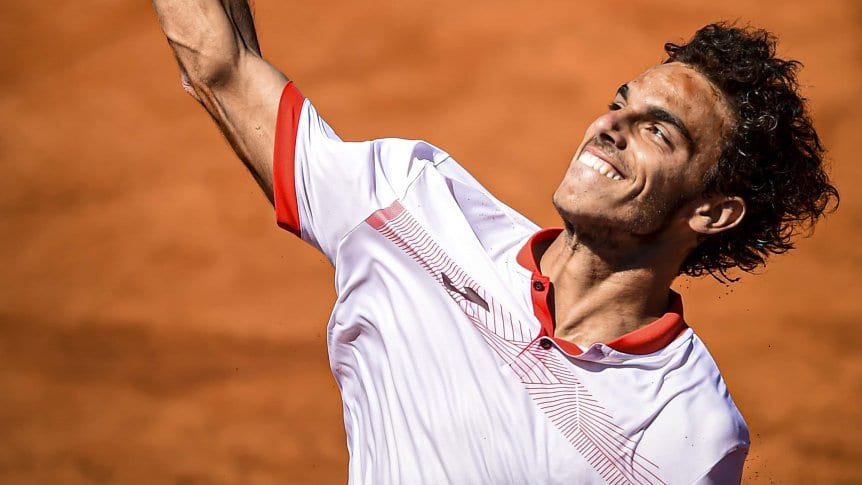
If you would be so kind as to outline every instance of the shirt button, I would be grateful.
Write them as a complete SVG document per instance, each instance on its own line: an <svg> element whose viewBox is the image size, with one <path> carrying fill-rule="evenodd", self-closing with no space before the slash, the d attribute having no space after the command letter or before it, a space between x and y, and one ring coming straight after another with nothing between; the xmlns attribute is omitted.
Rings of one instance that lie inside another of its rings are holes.
<svg viewBox="0 0 862 485"><path fill-rule="evenodd" d="M535 281L534 280L533 285L534 290L539 291L544 291L545 287L543 283L540 281Z"/></svg>
<svg viewBox="0 0 862 485"><path fill-rule="evenodd" d="M546 350L550 349L552 345L550 341L547 339L541 339L539 343L540 347L541 347Z"/></svg>

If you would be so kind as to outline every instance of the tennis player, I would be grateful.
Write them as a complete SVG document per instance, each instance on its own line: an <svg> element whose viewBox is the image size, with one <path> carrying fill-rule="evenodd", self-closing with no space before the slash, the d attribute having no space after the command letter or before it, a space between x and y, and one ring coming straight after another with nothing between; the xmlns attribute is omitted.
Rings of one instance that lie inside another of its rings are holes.
<svg viewBox="0 0 862 485"><path fill-rule="evenodd" d="M710 275L727 280L731 268L749 271L765 263L768 255L792 249L791 235L817 221L839 196L824 172L823 151L796 85L797 62L775 58L775 39L768 32L715 23L702 28L685 44L665 44L666 61L621 84L583 136L552 199L563 227L541 229L491 194L445 151L423 141L396 139L343 142L294 83L261 56L249 5L239 0L154 0L161 24L179 63L183 87L207 109L274 206L278 224L320 250L336 268L337 299L327 328L330 364L343 398L351 484L739 483L750 441L748 430L708 350L684 318L681 297L669 288L677 275Z"/></svg>

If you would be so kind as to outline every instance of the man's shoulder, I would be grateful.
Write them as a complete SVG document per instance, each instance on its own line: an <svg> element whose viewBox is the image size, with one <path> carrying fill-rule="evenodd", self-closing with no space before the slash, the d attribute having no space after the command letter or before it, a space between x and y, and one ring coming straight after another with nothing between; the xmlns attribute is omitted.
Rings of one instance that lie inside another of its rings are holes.
<svg viewBox="0 0 862 485"><path fill-rule="evenodd" d="M725 381L715 360L703 341L690 326L676 342L672 342L665 350L674 357L669 360L668 367L665 374L665 385L669 385L675 393L677 387L686 396L685 400L688 406L700 405L707 409L714 409L721 414L732 418L742 420L741 415L731 397Z"/></svg>
<svg viewBox="0 0 862 485"><path fill-rule="evenodd" d="M678 398L672 400L665 414L667 419L676 425L684 424L689 431L685 439L703 445L710 444L719 448L732 448L742 445L747 446L749 439L748 428L742 415L733 399L716 362L704 343L693 329L689 329L685 346L679 350L685 353L684 364L674 371L668 374L668 381L672 382L673 392L679 392Z"/></svg>
<svg viewBox="0 0 862 485"><path fill-rule="evenodd" d="M747 424L732 398L716 363L701 339L689 328L681 337L659 353L671 356L663 367L661 389L647 406L657 411L645 429L641 444L655 462L670 467L676 468L680 478L690 482L707 472L726 455L736 449L747 449L750 442Z"/></svg>
<svg viewBox="0 0 862 485"><path fill-rule="evenodd" d="M704 343L692 329L693 361L697 367L697 371L702 375L698 389L698 398L704 400L704 407L710 407L717 410L712 418L718 422L712 424L726 424L725 429L733 430L740 439L748 440L748 428L732 397L718 365ZM708 422L703 425L709 426Z"/></svg>

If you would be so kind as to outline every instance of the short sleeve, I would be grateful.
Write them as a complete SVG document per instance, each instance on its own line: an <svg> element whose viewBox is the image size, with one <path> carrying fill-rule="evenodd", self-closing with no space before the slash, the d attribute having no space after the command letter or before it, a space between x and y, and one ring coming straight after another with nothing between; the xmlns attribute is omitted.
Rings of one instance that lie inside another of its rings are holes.
<svg viewBox="0 0 862 485"><path fill-rule="evenodd" d="M404 195L411 182L427 167L432 167L449 157L444 152L424 142L391 138L358 142L344 142L318 114L313 104L300 93L293 83L288 83L281 97L276 127L273 166L273 186L277 223L323 252L331 262L335 261L337 249L342 238L376 210L387 206Z"/></svg>

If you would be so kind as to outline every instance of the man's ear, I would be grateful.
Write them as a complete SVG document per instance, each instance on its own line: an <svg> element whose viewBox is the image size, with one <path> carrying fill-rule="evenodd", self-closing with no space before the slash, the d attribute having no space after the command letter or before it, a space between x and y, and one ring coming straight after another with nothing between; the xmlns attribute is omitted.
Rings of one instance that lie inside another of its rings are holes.
<svg viewBox="0 0 862 485"><path fill-rule="evenodd" d="M732 228L738 225L742 220L746 211L746 205L743 199L737 196L714 195L703 201L695 210L689 221L690 228L696 232L703 234L715 234Z"/></svg>

